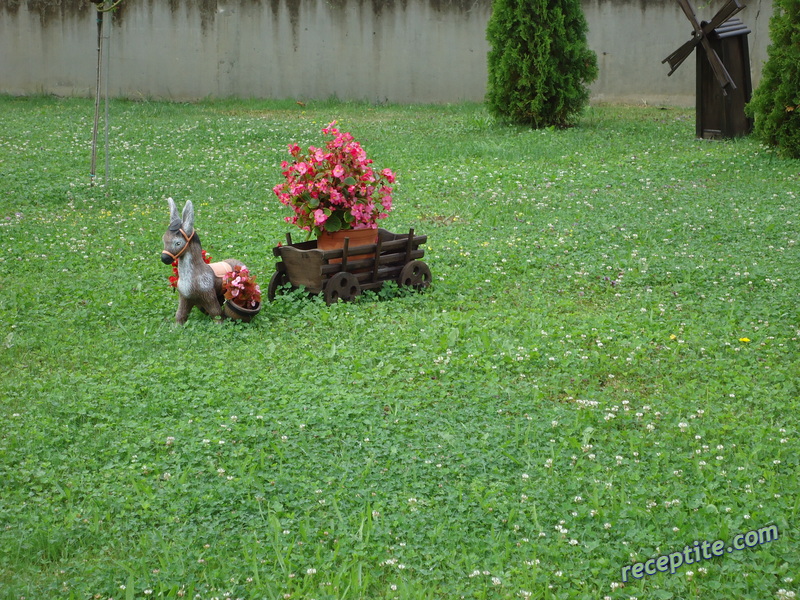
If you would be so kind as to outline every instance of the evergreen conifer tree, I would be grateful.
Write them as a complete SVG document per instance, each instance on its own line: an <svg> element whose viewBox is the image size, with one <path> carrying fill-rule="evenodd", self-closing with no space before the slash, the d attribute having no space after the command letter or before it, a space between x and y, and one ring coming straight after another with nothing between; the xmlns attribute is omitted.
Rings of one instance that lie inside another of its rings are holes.
<svg viewBox="0 0 800 600"><path fill-rule="evenodd" d="M774 0L774 12L770 22L770 33L771 43L768 49L768 59L764 66L760 83L746 109L747 113L755 118L754 132L756 136L768 144L777 146L779 154L800 159L800 0Z"/></svg>
<svg viewBox="0 0 800 600"><path fill-rule="evenodd" d="M493 11L487 27L487 38L491 47L488 57L488 79L487 106L494 115L518 123L538 128L551 126L565 127L573 124L589 99L588 85L596 78L598 70L596 54L588 48L586 37L588 28L580 0L493 0Z"/></svg>

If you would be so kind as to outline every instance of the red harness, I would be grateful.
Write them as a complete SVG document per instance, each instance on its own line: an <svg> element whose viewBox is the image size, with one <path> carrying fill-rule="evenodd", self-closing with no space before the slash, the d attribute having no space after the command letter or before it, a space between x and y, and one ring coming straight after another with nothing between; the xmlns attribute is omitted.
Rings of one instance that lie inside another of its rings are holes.
<svg viewBox="0 0 800 600"><path fill-rule="evenodd" d="M177 254L173 254L165 249L163 250L163 254L166 254L172 258L173 258L173 261L177 261L180 256L187 250L191 241L195 235L194 229L191 235L187 235L185 231L182 228L178 230L183 236L186 241L186 244Z"/></svg>

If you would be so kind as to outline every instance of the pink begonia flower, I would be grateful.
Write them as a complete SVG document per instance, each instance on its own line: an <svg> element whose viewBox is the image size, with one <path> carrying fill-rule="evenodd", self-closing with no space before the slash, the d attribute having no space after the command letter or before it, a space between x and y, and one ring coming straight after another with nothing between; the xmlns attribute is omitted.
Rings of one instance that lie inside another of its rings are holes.
<svg viewBox="0 0 800 600"><path fill-rule="evenodd" d="M344 197L339 191L335 189L330 189L330 202L335 205L342 204L344 201Z"/></svg>
<svg viewBox="0 0 800 600"><path fill-rule="evenodd" d="M289 144L288 147L289 151L291 155L295 156L300 153L300 146L296 144Z"/></svg>
<svg viewBox="0 0 800 600"><path fill-rule="evenodd" d="M382 174L387 180L390 184L394 183L395 179L395 175L394 174L390 169L386 168L382 170Z"/></svg>
<svg viewBox="0 0 800 600"><path fill-rule="evenodd" d="M315 224L318 226L324 224L328 217L322 209L318 209L313 212L314 216Z"/></svg>
<svg viewBox="0 0 800 600"><path fill-rule="evenodd" d="M309 168L309 167L305 162L301 162L296 165L295 166L295 171L302 175L303 175L308 172Z"/></svg>
<svg viewBox="0 0 800 600"><path fill-rule="evenodd" d="M363 219L363 215L364 207L360 204L355 204L351 209L351 213L354 218L357 222L361 222Z"/></svg>
<svg viewBox="0 0 800 600"><path fill-rule="evenodd" d="M306 186L302 183L292 182L289 189L290 194L294 196L298 196L302 194L306 190Z"/></svg>
<svg viewBox="0 0 800 600"><path fill-rule="evenodd" d="M333 169L333 173L334 177L341 178L343 177L345 173L345 169L343 168L341 164L337 164Z"/></svg>

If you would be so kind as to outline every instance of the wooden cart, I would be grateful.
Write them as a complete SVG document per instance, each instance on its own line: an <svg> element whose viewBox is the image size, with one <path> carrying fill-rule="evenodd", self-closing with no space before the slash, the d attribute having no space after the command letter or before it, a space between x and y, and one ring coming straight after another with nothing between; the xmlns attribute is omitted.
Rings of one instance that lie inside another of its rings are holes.
<svg viewBox="0 0 800 600"><path fill-rule="evenodd" d="M336 250L318 250L316 240L294 244L287 232L287 244L275 247L272 254L281 260L276 263L276 270L269 283L268 297L271 302L281 288L288 283L293 288L303 287L310 293L317 294L323 291L326 303L333 304L339 300L350 301L364 290L378 290L387 281L396 281L399 285L420 289L428 287L431 281L431 272L427 264L420 260L424 255L424 250L419 247L426 242L427 236L414 234L413 228L406 234L396 234L380 228L376 244L349 247L349 238L345 239L344 248Z"/></svg>

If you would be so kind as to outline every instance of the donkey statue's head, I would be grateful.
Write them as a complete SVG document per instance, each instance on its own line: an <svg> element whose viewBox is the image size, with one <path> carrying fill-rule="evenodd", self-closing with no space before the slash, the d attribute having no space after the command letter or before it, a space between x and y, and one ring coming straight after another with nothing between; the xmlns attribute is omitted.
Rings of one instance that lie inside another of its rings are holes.
<svg viewBox="0 0 800 600"><path fill-rule="evenodd" d="M164 249L161 255L161 259L165 264L169 265L180 258L189 248L195 236L194 227L194 211L192 201L187 201L184 207L182 216L179 216L177 208L173 199L168 197L168 202L170 209L170 224L167 231L162 238L164 242Z"/></svg>
<svg viewBox="0 0 800 600"><path fill-rule="evenodd" d="M187 201L180 216L173 198L168 198L170 213L170 224L163 236L164 247L161 254L161 261L169 265L177 260L178 266L178 280L177 287L180 297L179 305L175 319L178 324L184 324L192 308L196 305L204 312L215 318L221 318L223 314L221 303L223 299L222 286L222 279L225 273L233 270L235 266L245 267L242 262L234 259L208 264L203 259L200 240L194 228L194 209L191 201Z"/></svg>

